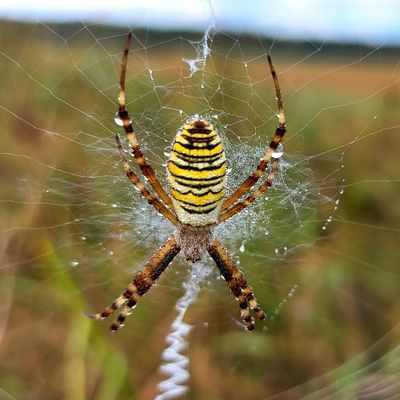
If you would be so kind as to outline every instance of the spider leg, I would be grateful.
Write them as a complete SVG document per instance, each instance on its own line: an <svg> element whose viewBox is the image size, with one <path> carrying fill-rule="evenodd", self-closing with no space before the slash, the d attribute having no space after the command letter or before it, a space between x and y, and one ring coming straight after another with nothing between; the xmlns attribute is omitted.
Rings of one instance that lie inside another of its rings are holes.
<svg viewBox="0 0 400 400"><path fill-rule="evenodd" d="M277 101L278 115L278 126L266 152L261 159L254 172L248 176L244 182L239 186L233 194L224 201L221 210L223 211L227 209L249 191L262 176L264 173L268 164L281 141L286 131L286 125L281 92L277 76L270 56L268 54L268 61L271 73L274 83Z"/></svg>
<svg viewBox="0 0 400 400"><path fill-rule="evenodd" d="M159 212L171 222L175 225L179 222L178 221L175 214L170 211L159 199L151 194L146 188L131 168L129 164L123 149L118 133L116 136L116 140L120 157L122 161L124 170L125 170L127 176L134 185L148 202L150 204Z"/></svg>
<svg viewBox="0 0 400 400"><path fill-rule="evenodd" d="M157 178L153 169L144 156L140 147L133 129L132 122L126 107L125 84L126 71L129 51L132 36L129 32L126 42L121 68L119 87L118 104L119 107L118 114L124 129L131 148L136 161L151 186L167 207L173 210L173 205L169 196Z"/></svg>
<svg viewBox="0 0 400 400"><path fill-rule="evenodd" d="M218 224L235 215L251 204L268 189L271 187L274 180L279 163L279 159L274 159L271 166L271 170L265 182L260 185L258 189L248 196L242 201L238 202L228 209L222 212L219 216L218 220Z"/></svg>
<svg viewBox="0 0 400 400"><path fill-rule="evenodd" d="M214 239L213 243L209 246L208 251L210 255L214 260L222 275L226 281L229 288L238 301L241 312L241 317L249 331L254 330L254 320L251 315L252 310L260 320L265 319L265 313L258 304L252 288L248 284L245 277L227 251L218 240Z"/></svg>
<svg viewBox="0 0 400 400"><path fill-rule="evenodd" d="M92 313L84 312L89 317L98 320L107 318L115 311L120 308L126 303L120 314L111 326L111 331L116 331L124 325L125 320L133 311L133 309L142 296L148 291L168 266L179 252L180 248L177 243L175 236L172 236L149 260L141 272L137 274L125 290L118 298L114 300L112 304L106 307L101 312L90 314Z"/></svg>

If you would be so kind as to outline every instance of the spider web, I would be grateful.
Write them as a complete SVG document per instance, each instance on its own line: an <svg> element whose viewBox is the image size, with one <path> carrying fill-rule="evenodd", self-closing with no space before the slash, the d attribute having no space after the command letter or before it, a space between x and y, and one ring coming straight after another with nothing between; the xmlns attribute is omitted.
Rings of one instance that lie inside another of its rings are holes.
<svg viewBox="0 0 400 400"><path fill-rule="evenodd" d="M3 126L2 238L3 306L2 339L6 349L15 341L22 350L37 346L46 354L53 349L51 363L41 355L26 349L32 364L43 366L43 375L21 370L20 358L9 350L4 350L9 359L2 368L0 387L5 398L25 398L26 389L15 373L37 383L37 377L65 383L51 385L48 397L78 398L83 393L111 398L176 398L190 392L213 397L211 387L230 398L294 398L325 399L361 397L392 398L398 394L398 281L396 242L399 238L398 215L394 207L399 179L395 136L400 126L396 112L399 84L398 51L359 46L344 50L328 44L307 42L301 46L261 37L229 34L218 29L212 21L199 33L157 33L130 26L119 30L84 23L73 26L6 24L0 50L6 80L0 104ZM271 318L255 334L245 336L239 318L239 310L209 258L192 267L179 256L162 279L141 302L123 330L110 339L105 325L84 319L80 312L84 307L97 310L111 302L173 231L172 226L152 210L123 176L113 136L121 131L114 122L121 54L128 29L134 33L127 74L127 101L141 146L165 187L165 163L176 131L188 117L199 115L211 121L222 137L229 162L228 193L232 192L254 169L277 125L275 92L265 56L272 54L282 88L288 128L281 165L274 187L249 208L217 228L216 234L237 261ZM44 384L33 384L31 398L45 398ZM9 46L16 28L21 39L17 46ZM280 378L265 365L276 365L277 373L288 372ZM62 372L52 373L54 363L62 365ZM231 391L237 378L244 385ZM203 378L206 369L216 377ZM50 338L41 338L45 329Z"/></svg>

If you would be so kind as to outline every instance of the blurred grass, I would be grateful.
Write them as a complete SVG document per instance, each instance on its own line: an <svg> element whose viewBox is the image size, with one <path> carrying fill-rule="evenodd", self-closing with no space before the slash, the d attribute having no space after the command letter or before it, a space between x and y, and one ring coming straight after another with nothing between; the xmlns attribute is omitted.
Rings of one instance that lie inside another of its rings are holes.
<svg viewBox="0 0 400 400"><path fill-rule="evenodd" d="M135 245L143 228L135 226L132 243L123 246L115 237L121 220L107 221L100 200L111 205L119 185L110 179L109 189L87 177L90 170L106 177L117 160L106 151L89 151L98 138L102 147L105 134L112 138L115 95L122 36L105 40L108 53L97 46L86 30L65 41L45 26L4 23L0 40L2 89L0 93L2 197L1 265L2 331L0 378L0 396L21 399L152 399L160 378L160 357L187 267L178 263L142 303L124 329L117 335L109 335L108 324L85 319L81 310L105 305L129 282L127 267L100 255L103 248L113 248L120 261L134 259L139 266L152 250ZM290 139L285 147L296 152L301 141L316 176L325 176L344 149L344 194L324 240L310 241L322 236L320 219L307 226L305 245L282 259L267 256L270 244L264 237L248 242L240 260L260 300L269 312L279 311L265 329L251 335L236 329L228 315L236 316L239 310L222 282L216 281L204 290L186 318L194 326L189 345L191 399L244 399L276 398L283 399L362 398L367 394L383 400L399 394L398 386L388 384L398 376L399 314L399 175L398 171L400 79L396 56L382 57L386 50L364 60L359 54L331 57L322 49L315 58L296 64L293 54L277 52L274 56L285 98ZM213 78L227 96L214 96L208 105L225 110L227 122L252 142L252 132L246 132L246 122L229 120L243 114L241 100L249 95L245 84L235 89L231 79L247 81L237 64L225 65L226 57L215 51L215 66L227 79ZM157 111L159 105L132 58L129 86L141 100L132 102L132 114L154 115L153 125L169 120L172 132L180 123ZM149 51L149 64L159 65L158 82L169 82L181 62L181 49L169 46L166 52L161 45ZM74 218L96 219L85 243L76 241L78 233ZM144 138L155 162L165 146L163 137ZM248 67L255 83L265 77L265 59ZM172 91L165 94L166 105L178 108L182 99ZM200 104L193 94L184 111L195 113ZM327 210L310 210L310 218L323 218ZM255 126L263 125L256 113L247 116ZM264 100L274 110L274 98L267 92ZM371 382L389 382L380 392ZM68 266L75 258L81 260L77 269ZM46 198L47 185L58 193ZM89 201L89 208L81 204L83 197ZM266 105L254 103L253 111ZM60 187L53 187L61 173ZM46 199L59 199L59 205L50 202ZM292 299L288 294L298 286ZM108 159L98 163L99 155ZM313 157L327 152L327 157ZM100 247L98 238L106 239ZM103 270L97 263L107 263Z"/></svg>

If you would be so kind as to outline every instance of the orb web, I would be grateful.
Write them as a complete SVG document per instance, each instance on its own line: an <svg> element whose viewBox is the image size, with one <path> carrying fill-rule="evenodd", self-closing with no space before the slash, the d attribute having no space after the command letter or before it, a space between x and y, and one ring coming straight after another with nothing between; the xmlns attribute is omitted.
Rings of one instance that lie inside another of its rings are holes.
<svg viewBox="0 0 400 400"><path fill-rule="evenodd" d="M343 245L337 238L346 235L343 228L354 224L363 233L370 230L379 237L399 234L391 202L387 204L393 219L381 218L377 205L349 200L344 211L339 208L347 192L360 188L369 193L372 184L376 189L375 196L386 194L393 197L391 186L398 184L398 172L383 161L391 157L393 138L400 126L390 111L396 103L399 78L396 60L378 61L387 54L379 47L349 55L331 65L321 66L323 57L332 57L329 45L308 43L288 58L278 40L229 34L210 25L200 33L175 33L152 36L149 31L134 28L126 82L127 105L142 149L162 183L166 185L165 163L176 131L188 118L198 115L210 120L221 135L229 162L228 195L254 170L277 125L275 92L266 60L267 52L273 57L282 90L288 126L279 172L273 187L250 207L217 228L216 233L240 266L271 318L261 331L262 336L282 330L291 320L293 329L299 326L297 318L312 318L303 311L313 309L305 293L314 292L314 303L325 298L314 288L321 285L340 299L343 290L351 298L353 293L343 275L325 275L315 268L327 254L336 262L349 259L366 268L362 273L378 272L381 287L399 278L389 265L393 258L381 263ZM16 49L3 46L0 54L13 79L6 83L4 91L13 94L2 98L0 105L5 127L2 157L5 161L6 183L3 188L4 220L3 245L14 249L4 255L3 271L14 271L6 282L16 279L23 288L25 273L31 280L27 298L22 299L9 290L7 297L26 307L34 307L39 323L57 319L72 297L74 305L70 312L85 308L103 307L115 297L173 231L173 227L152 209L128 182L122 171L114 138L115 133L124 134L114 121L121 57L127 29L120 31L109 30L87 24L66 28L37 23L33 28L25 27L22 45ZM168 311L172 322L177 316L168 309L179 303L179 321L196 329L221 330L228 343L235 343L232 331L241 328L237 306L218 275L209 258L203 259L205 274L195 274L179 256L158 285L135 310L144 320L128 320L125 330L132 329L138 340L144 341L153 318L152 307L159 318ZM330 356L329 377L334 379L335 368L343 359ZM191 342L187 333L188 347L179 348L175 355L178 362L190 351ZM371 69L379 71L369 89L362 87ZM58 300L54 306L41 299L37 307L34 299L43 293ZM369 151L375 151L376 171L367 168ZM317 392L325 384L322 379L315 382L315 398L323 398L324 391ZM327 95L322 90L331 79L338 88ZM390 382L392 371L383 360L385 379ZM349 208L361 206L364 214L349 215ZM46 46L46 56L30 57L42 46ZM346 92L346 80L353 79L354 93ZM347 300L340 310L350 318L343 309L358 302ZM353 149L358 149L357 161L365 169L357 169ZM35 320L26 318L25 327L35 327ZM371 212L376 218L376 223L363 216ZM192 310L204 319L197 320L190 316ZM320 322L332 316L328 314L316 318ZM370 344L358 352L369 352ZM15 327L17 338L23 329ZM356 352L348 350L347 360ZM184 389L188 381L178 381ZM364 391L369 387L363 376ZM129 156L128 145L124 139L124 146ZM231 353L221 350L227 359ZM243 372L239 363L235 371ZM197 303L191 294L199 295ZM344 247L335 247L335 240Z"/></svg>

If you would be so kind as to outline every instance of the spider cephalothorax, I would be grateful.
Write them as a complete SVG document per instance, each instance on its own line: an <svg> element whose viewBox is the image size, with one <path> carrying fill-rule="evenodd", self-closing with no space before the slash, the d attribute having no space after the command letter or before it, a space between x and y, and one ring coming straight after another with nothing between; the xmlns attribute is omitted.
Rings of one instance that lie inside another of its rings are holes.
<svg viewBox="0 0 400 400"><path fill-rule="evenodd" d="M110 328L115 331L124 324L126 317L130 315L139 300L151 287L180 251L188 261L197 262L206 252L212 257L231 291L238 301L241 311L241 316L248 330L254 330L254 322L251 311L260 319L265 319L265 314L256 301L253 290L247 283L245 277L227 251L213 234L215 226L236 214L248 206L272 185L282 151L277 149L286 131L285 121L280 90L276 74L269 56L267 58L274 82L278 106L278 127L265 153L254 171L229 197L225 197L225 190L227 183L225 153L218 134L210 123L201 118L196 117L186 122L178 132L174 140L170 156L167 164L168 192L164 189L143 154L134 132L131 119L126 108L125 89L125 77L131 38L129 33L127 40L122 63L118 101L118 117L123 127L136 161L153 192L148 189L130 167L118 135L116 141L126 175L149 203L176 227L175 232L168 240L150 259L141 272L136 275L123 293L110 305L101 312L87 315L96 319L106 318L116 310L124 306L120 314ZM268 168L266 179L253 191L254 186Z"/></svg>
<svg viewBox="0 0 400 400"><path fill-rule="evenodd" d="M181 224L177 226L177 229L175 235L178 244L184 256L187 261L195 262L200 260L206 252L211 245L214 237L213 233L214 229L214 225L198 226L193 226Z"/></svg>

